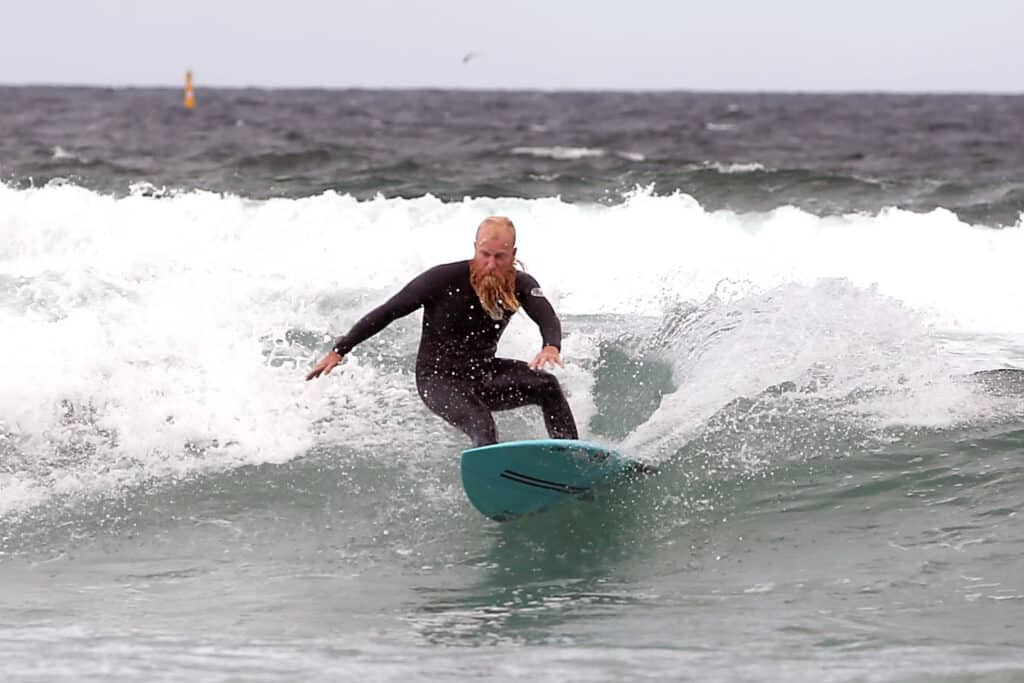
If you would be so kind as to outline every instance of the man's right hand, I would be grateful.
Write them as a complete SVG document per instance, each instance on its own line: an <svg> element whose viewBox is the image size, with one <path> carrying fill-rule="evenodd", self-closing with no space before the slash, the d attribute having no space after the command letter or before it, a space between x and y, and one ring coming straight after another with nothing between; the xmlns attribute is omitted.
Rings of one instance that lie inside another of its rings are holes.
<svg viewBox="0 0 1024 683"><path fill-rule="evenodd" d="M342 356L336 352L331 350L324 358L318 362L306 376L306 381L319 377L322 374L328 374L342 361Z"/></svg>

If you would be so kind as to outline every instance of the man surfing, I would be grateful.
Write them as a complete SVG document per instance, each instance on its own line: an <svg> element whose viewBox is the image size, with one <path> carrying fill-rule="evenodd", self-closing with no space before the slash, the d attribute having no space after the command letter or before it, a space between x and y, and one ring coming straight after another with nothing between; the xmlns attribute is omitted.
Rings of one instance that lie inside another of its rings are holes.
<svg viewBox="0 0 1024 683"><path fill-rule="evenodd" d="M360 319L306 375L307 381L331 372L352 348L384 329L388 324L422 307L424 314L416 367L416 385L420 396L429 409L469 436L475 447L497 443L497 432L492 412L530 405L540 405L549 437L556 439L578 439L578 433L573 416L557 379L545 369L560 366L561 324L534 277L516 269L515 227L507 217L493 216L486 218L477 228L474 259L435 266L415 278L392 298ZM497 345L513 314L521 308L540 327L543 347L531 363L496 357Z"/></svg>

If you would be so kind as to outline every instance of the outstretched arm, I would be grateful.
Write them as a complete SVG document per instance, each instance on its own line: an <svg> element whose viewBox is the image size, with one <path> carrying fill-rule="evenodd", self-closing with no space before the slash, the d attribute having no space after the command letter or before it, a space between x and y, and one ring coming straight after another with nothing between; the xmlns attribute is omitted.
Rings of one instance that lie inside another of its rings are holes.
<svg viewBox="0 0 1024 683"><path fill-rule="evenodd" d="M432 268L414 279L386 302L371 311L358 321L347 334L338 339L330 352L313 367L306 377L307 381L318 377L322 374L329 374L341 361L344 356L354 347L382 330L393 321L411 313L425 303L437 288L439 279L439 268Z"/></svg>

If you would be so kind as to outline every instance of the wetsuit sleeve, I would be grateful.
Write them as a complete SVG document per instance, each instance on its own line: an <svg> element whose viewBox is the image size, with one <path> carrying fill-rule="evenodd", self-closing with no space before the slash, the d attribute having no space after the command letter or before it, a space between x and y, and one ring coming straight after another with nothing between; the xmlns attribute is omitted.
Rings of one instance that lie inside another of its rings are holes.
<svg viewBox="0 0 1024 683"><path fill-rule="evenodd" d="M517 277L517 296L522 307L529 317L539 325L544 346L554 346L561 351L561 327L560 320L535 279L526 273L520 272Z"/></svg>
<svg viewBox="0 0 1024 683"><path fill-rule="evenodd" d="M348 333L337 340L332 350L343 356L350 352L355 346L376 334L396 319L406 316L425 304L446 282L446 273L438 266L419 275L383 304L372 310L357 322Z"/></svg>

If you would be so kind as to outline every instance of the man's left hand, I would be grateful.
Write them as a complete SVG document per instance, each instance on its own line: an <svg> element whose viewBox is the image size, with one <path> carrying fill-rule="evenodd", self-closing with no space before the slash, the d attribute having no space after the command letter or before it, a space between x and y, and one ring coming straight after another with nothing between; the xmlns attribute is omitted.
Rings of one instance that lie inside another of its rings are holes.
<svg viewBox="0 0 1024 683"><path fill-rule="evenodd" d="M552 369L556 366L565 367L560 357L560 352L557 347L548 345L544 347L529 364L529 368L537 370L545 370L549 365Z"/></svg>

